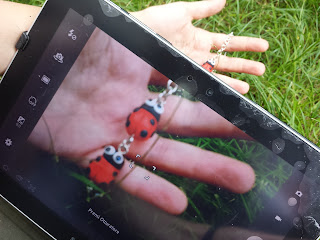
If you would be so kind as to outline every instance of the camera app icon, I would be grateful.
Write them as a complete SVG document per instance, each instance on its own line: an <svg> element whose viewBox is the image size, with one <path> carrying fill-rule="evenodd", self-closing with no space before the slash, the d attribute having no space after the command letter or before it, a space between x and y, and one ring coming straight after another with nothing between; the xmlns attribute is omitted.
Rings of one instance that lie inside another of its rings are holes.
<svg viewBox="0 0 320 240"><path fill-rule="evenodd" d="M58 52L52 57L56 60L56 61L62 64L63 64L64 60L64 57L62 53Z"/></svg>

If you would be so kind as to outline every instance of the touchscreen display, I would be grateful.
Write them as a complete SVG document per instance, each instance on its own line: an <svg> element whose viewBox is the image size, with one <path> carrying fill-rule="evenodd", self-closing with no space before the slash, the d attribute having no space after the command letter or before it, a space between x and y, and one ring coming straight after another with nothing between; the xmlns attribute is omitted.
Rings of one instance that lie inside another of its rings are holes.
<svg viewBox="0 0 320 240"><path fill-rule="evenodd" d="M227 239L248 240L317 239L320 235L320 209L319 205L320 183L316 165L308 167L304 159L295 159L293 166L278 156L284 148L284 141L276 138L271 151L236 127L241 125L244 120L240 118L231 123L192 96L94 25L92 15L83 16L70 9L48 45L15 106L4 122L1 131L1 154L1 168L44 204L90 239ZM242 102L242 109L246 112L246 103ZM214 92L207 91L208 96Z"/></svg>

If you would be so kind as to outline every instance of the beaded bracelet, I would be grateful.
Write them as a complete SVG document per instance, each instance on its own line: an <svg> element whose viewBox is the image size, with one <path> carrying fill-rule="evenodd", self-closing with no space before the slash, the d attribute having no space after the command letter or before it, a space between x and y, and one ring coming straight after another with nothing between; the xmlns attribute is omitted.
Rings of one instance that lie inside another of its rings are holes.
<svg viewBox="0 0 320 240"><path fill-rule="evenodd" d="M98 184L106 183L107 184L114 182L115 177L118 175L124 164L124 155L128 153L131 145L134 141L145 141L151 138L156 131L159 120L164 111L164 106L168 97L177 91L178 87L172 80L168 80L167 85L167 89L158 95L158 98L146 100L142 106L135 109L127 118L125 125L129 137L125 139L119 144L117 149L111 145L105 146L103 154L94 160L91 160L88 168L87 169L88 175L91 180Z"/></svg>

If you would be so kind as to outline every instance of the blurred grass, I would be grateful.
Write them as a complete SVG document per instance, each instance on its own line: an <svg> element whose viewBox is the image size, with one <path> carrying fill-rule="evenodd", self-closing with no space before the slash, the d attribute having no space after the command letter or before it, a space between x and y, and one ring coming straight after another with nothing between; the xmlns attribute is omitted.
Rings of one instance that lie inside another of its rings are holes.
<svg viewBox="0 0 320 240"><path fill-rule="evenodd" d="M232 31L237 35L244 36L261 37L269 41L270 47L267 53L228 53L229 56L246 58L263 62L266 66L266 73L261 77L233 73L228 75L246 81L250 84L251 89L247 96L319 146L320 146L320 29L320 5L318 0L299 0L295 1L279 0L238 0L227 2L226 8L220 13L209 18L195 21L194 24L207 30L222 33L228 33ZM129 11L135 11L143 9L149 6L173 2L162 0L115 0L117 4ZM17 2L41 6L45 0L17 0Z"/></svg>

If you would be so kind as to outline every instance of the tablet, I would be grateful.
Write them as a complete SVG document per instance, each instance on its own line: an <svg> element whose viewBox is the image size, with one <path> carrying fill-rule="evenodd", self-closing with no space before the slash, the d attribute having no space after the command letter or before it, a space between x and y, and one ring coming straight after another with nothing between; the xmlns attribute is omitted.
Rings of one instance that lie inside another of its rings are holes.
<svg viewBox="0 0 320 240"><path fill-rule="evenodd" d="M176 49L166 40L110 1L98 0L48 0L28 35L29 40L24 50L17 53L0 84L0 170L0 190L3 197L54 239L76 240L81 239L204 239L270 240L301 239L318 239L320 235L320 181L319 170L320 152L319 148L256 104L244 97Z"/></svg>

